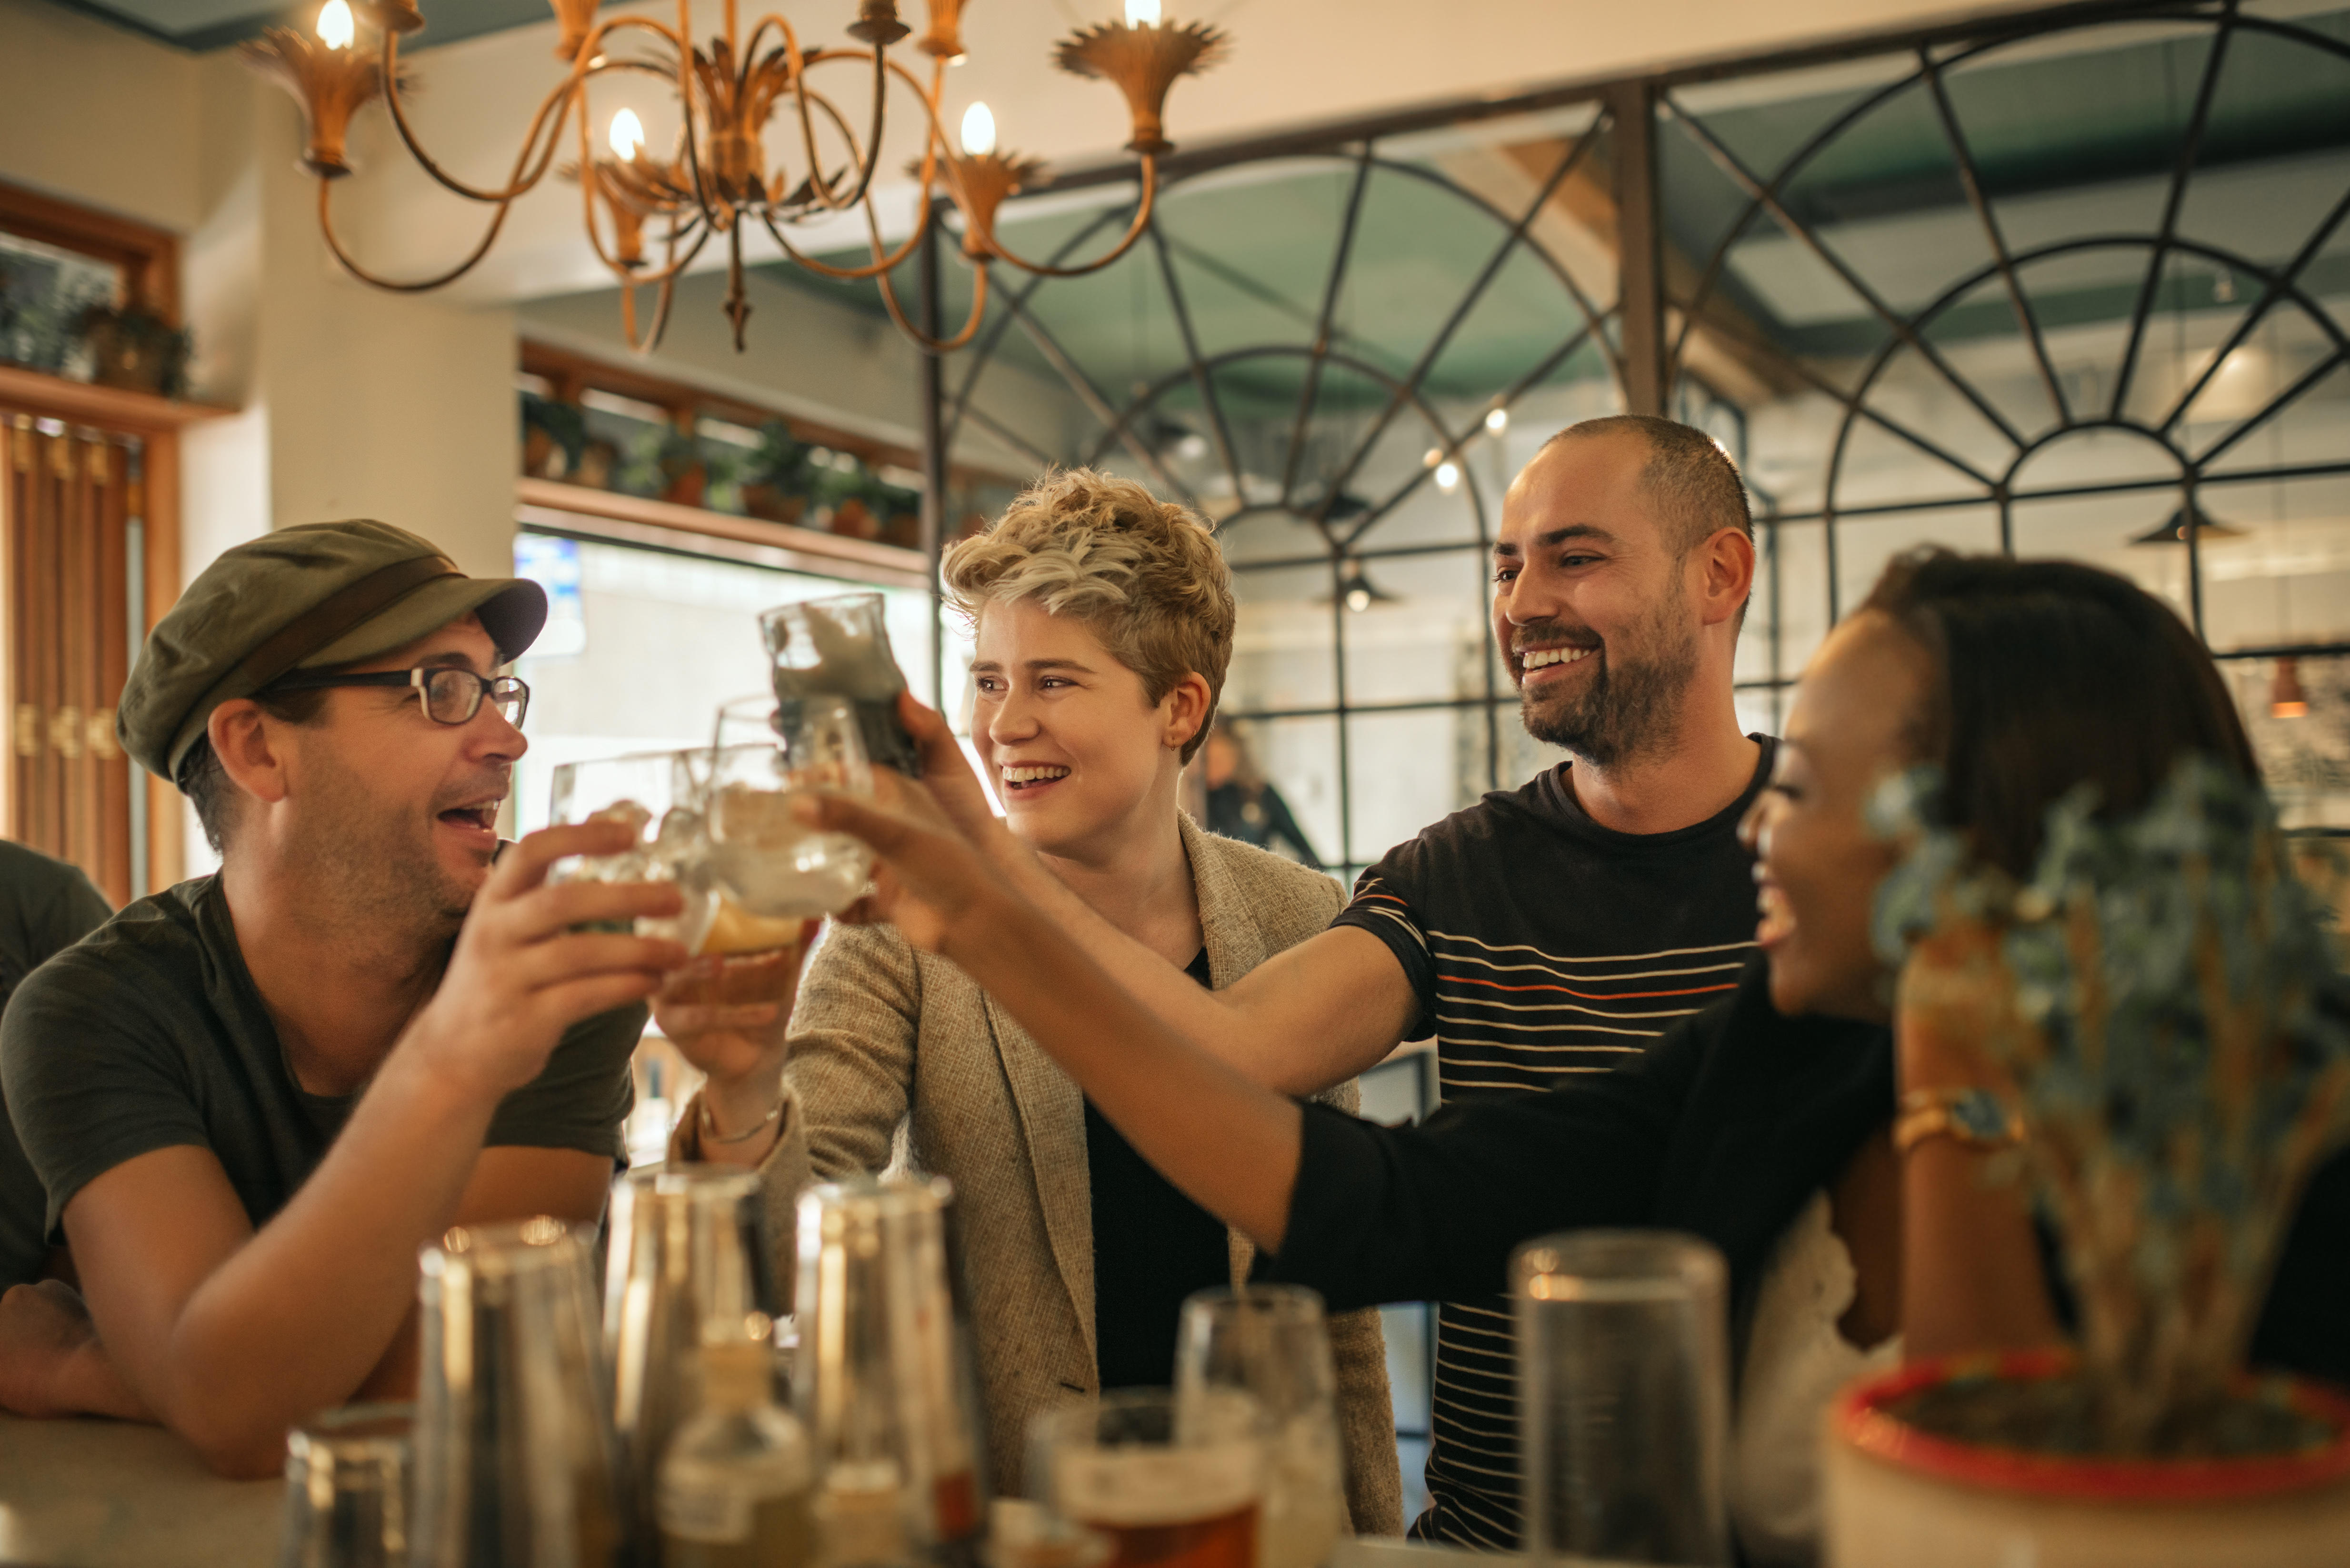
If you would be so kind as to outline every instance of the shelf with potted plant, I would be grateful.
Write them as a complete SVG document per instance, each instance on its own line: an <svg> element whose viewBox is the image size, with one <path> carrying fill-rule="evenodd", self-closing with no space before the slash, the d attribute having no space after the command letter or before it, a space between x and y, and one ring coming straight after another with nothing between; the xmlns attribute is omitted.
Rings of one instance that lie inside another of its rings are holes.
<svg viewBox="0 0 2350 1568"><path fill-rule="evenodd" d="M782 548L921 581L928 578L920 545L919 455L907 449L650 374L526 341L522 358L519 499L525 506ZM951 475L952 508L967 530L983 491L1016 488L1020 478L959 464Z"/></svg>

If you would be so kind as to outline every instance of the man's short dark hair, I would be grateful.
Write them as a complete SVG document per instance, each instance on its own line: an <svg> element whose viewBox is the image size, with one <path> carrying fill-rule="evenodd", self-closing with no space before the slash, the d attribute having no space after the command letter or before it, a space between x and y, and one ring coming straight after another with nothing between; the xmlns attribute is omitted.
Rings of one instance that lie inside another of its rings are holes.
<svg viewBox="0 0 2350 1568"><path fill-rule="evenodd" d="M206 736L197 738L182 762L178 784L193 807L205 839L215 854L224 853L234 803L235 787ZM272 695L256 694L253 700L268 716L286 723L305 725L316 722L329 693L324 690L311 690Z"/></svg>
<svg viewBox="0 0 2350 1568"><path fill-rule="evenodd" d="M1677 556L1686 556L1722 528L1735 528L1752 540L1753 528L1747 492L1733 462L1717 441L1701 430L1654 415L1625 414L1589 419L1566 427L1550 438L1545 448L1569 440L1636 433L1647 441L1650 454L1639 481L1667 531L1668 542Z"/></svg>

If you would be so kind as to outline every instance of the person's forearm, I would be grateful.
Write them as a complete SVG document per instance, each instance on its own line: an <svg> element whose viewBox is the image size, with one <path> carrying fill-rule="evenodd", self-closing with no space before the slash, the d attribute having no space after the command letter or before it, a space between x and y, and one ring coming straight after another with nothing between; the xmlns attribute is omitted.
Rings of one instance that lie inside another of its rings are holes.
<svg viewBox="0 0 2350 1568"><path fill-rule="evenodd" d="M1902 1324L1905 1355L1920 1358L1978 1351L2028 1348L2057 1343L2062 1338L2043 1284L2042 1262L2027 1206L2017 1186L1987 1182L1984 1167L1989 1155L1948 1137L1925 1138L1906 1156L1903 1175Z"/></svg>
<svg viewBox="0 0 2350 1568"><path fill-rule="evenodd" d="M284 1431L310 1413L346 1401L381 1362L415 1300L417 1251L452 1222L496 1102L438 1079L416 1050L395 1049L323 1161L289 1203L192 1295L171 1334L160 1414L224 1469L260 1474L276 1469Z"/></svg>
<svg viewBox="0 0 2350 1568"><path fill-rule="evenodd" d="M1058 929L1062 940L1081 950L1145 1006L1169 1032L1250 1080L1279 1094L1302 1096L1319 1093L1373 1066L1402 1036L1402 1026L1368 1023L1356 1015L1357 998L1300 996L1296 986L1282 983L1283 954L1224 991L1211 991L1104 919L1008 834L990 857L1020 893Z"/></svg>
<svg viewBox="0 0 2350 1568"><path fill-rule="evenodd" d="M1300 1114L1296 1106L1190 1044L1031 902L1007 898L993 901L949 937L947 955L975 980L1035 1038L1140 1153L1186 1195L1268 1251L1279 1251L1301 1154ZM1178 976L1185 989L1197 997L1202 990Z"/></svg>

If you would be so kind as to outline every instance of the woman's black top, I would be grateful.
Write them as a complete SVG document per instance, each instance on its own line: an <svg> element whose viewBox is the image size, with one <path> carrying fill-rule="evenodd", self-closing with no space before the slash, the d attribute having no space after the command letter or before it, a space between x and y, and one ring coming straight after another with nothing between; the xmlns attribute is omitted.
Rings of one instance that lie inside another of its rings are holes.
<svg viewBox="0 0 2350 1568"><path fill-rule="evenodd" d="M1696 1233L1721 1250L1731 1268L1732 1324L1743 1325L1774 1243L1814 1192L1835 1182L1864 1141L1891 1120L1896 1098L1892 1033L1883 1026L1812 1016L1783 1018L1769 1002L1766 966L1759 960L1743 973L1737 992L1682 1023L1617 1069L1540 1093L1446 1105L1418 1127L1385 1128L1311 1104L1305 1107L1303 1151L1283 1249L1263 1274L1321 1291L1333 1312L1388 1302L1456 1299L1505 1289L1508 1257L1520 1242L1556 1231L1597 1227L1664 1228ZM2297 1215L2255 1338L2251 1361L2350 1386L2350 1151L2322 1167Z"/></svg>

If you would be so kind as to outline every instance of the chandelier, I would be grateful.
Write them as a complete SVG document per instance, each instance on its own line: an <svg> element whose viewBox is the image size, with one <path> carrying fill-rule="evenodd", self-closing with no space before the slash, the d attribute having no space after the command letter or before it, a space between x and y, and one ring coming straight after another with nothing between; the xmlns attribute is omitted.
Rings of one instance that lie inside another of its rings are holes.
<svg viewBox="0 0 2350 1568"><path fill-rule="evenodd" d="M725 244L730 286L725 308L740 352L751 310L744 290L743 233L763 224L792 263L831 279L874 280L897 327L927 350L949 352L971 341L985 311L992 262L1051 277L1082 276L1118 261L1145 232L1155 202L1159 159L1172 149L1163 131L1164 100L1174 81L1218 61L1227 36L1209 26L1161 21L1159 0L1126 0L1124 19L1075 31L1054 52L1061 69L1113 82L1127 98L1139 166L1140 198L1126 234L1100 255L1075 266L1032 263L1007 247L994 231L1001 203L1038 177L1042 165L996 147L993 119L984 104L972 104L953 143L941 119L945 68L965 57L960 31L963 0L928 0L929 29L912 47L929 57L928 84L889 49L910 34L894 0L860 0L849 47L804 47L787 19L769 14L743 36L734 0L723 0L723 35L694 44L689 0L679 0L676 26L631 14L598 19L598 0L549 0L562 30L556 56L570 67L536 109L504 186L485 189L453 177L421 147L400 102L410 85L398 57L401 37L425 26L413 0L325 0L311 34L274 26L243 47L247 59L285 86L303 107L308 140L302 164L319 178L319 225L332 254L352 275L382 289L412 294L443 286L468 273L494 245L512 204L546 177L571 130L577 159L560 171L581 185L588 238L621 286L624 327L632 348L652 348L665 327L676 280L714 239ZM441 275L410 281L377 276L356 261L334 231L334 182L351 172L345 144L352 115L380 95L406 150L442 187L492 210L484 234L468 254ZM907 319L889 276L938 221L941 188L962 217L962 249L976 275L969 320L951 337L930 335ZM885 245L872 197L893 81L911 93L927 122L922 155L910 168L921 186L914 230L893 250ZM665 157L650 148L640 117L625 107L610 117L601 154L593 145L591 85L614 72L651 76L673 86L681 126ZM801 251L788 235L794 224L861 211L872 256L868 265L838 267ZM862 146L847 115L814 84L819 67L869 74L873 107ZM780 112L795 155L771 170L767 133ZM649 287L656 299L640 334L637 295ZM381 35L379 48L361 47L361 20Z"/></svg>

